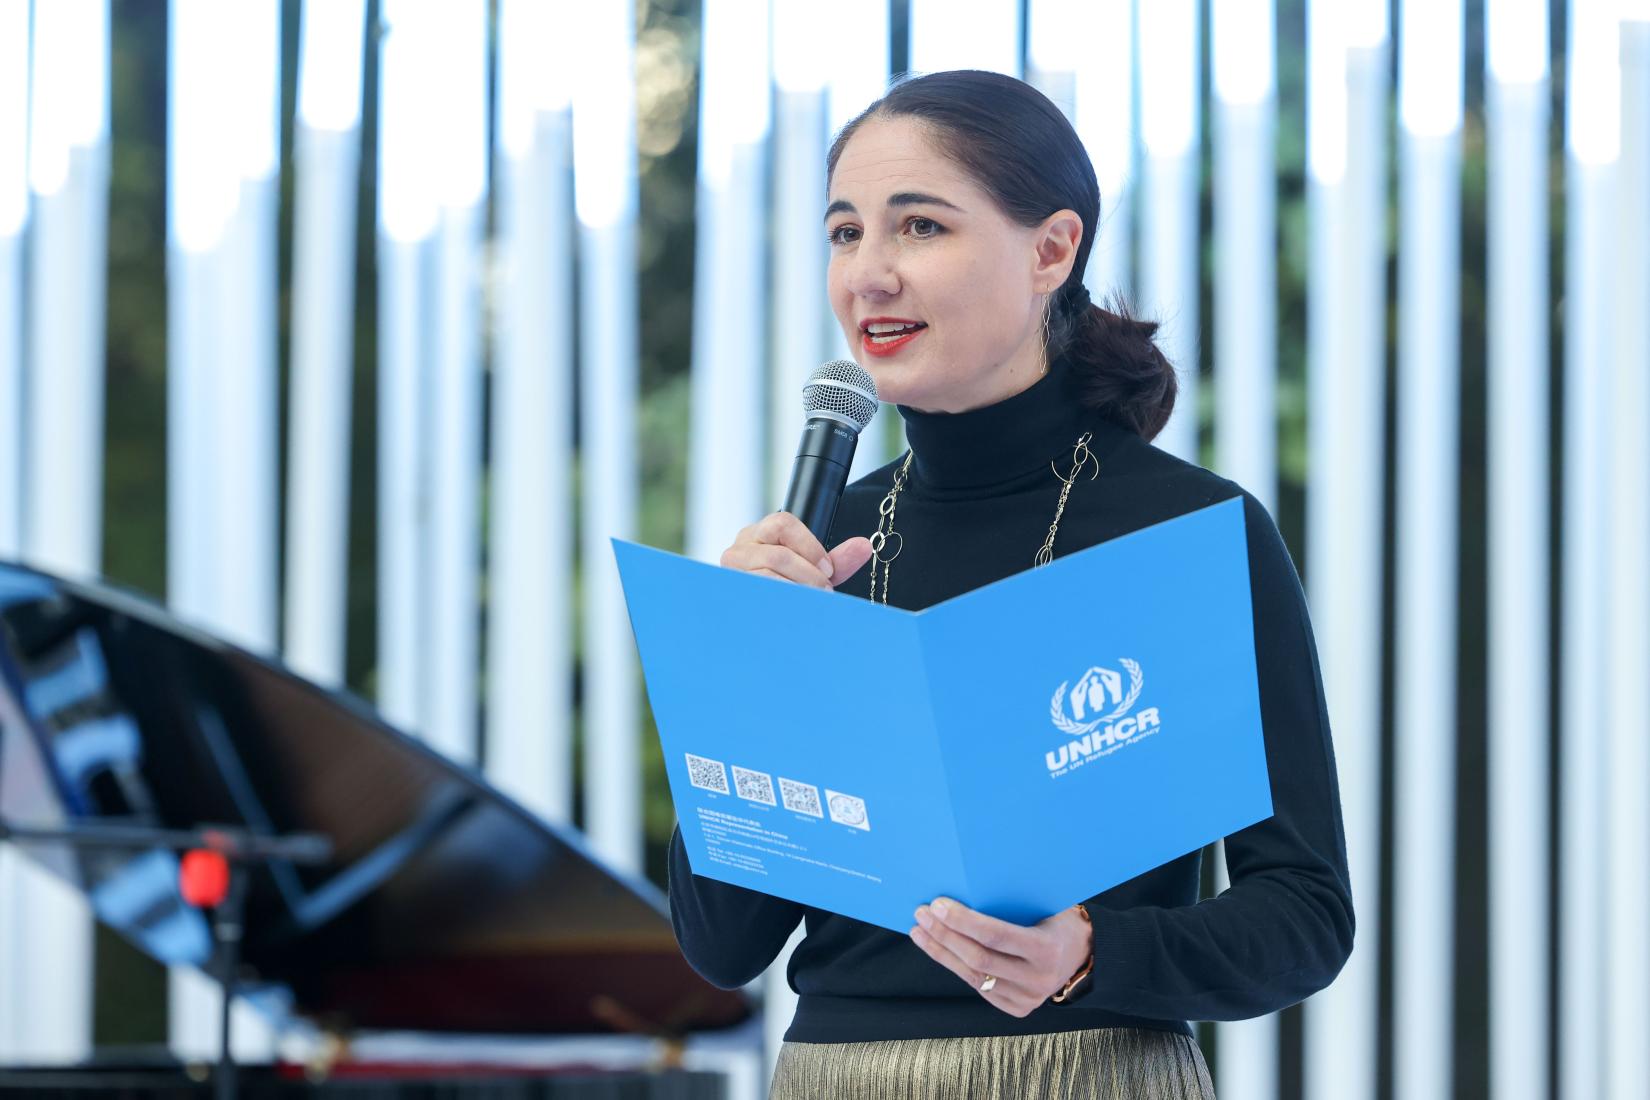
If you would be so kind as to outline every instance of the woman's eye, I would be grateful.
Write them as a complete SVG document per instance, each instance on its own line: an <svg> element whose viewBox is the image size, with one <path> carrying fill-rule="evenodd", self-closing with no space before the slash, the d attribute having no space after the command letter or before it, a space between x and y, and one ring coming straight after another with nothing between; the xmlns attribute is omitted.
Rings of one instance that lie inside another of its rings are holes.
<svg viewBox="0 0 1650 1100"><path fill-rule="evenodd" d="M931 219L920 216L915 216L907 220L906 227L916 239L929 239L944 231L942 226ZM827 241L829 245L849 244L857 241L858 228L851 225L844 225L827 232ZM851 233L854 236L843 236Z"/></svg>

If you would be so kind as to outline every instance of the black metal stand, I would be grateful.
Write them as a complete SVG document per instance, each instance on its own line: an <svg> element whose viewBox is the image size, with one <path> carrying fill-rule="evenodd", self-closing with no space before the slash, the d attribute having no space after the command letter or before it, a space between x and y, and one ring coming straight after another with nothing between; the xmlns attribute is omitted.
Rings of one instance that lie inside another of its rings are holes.
<svg viewBox="0 0 1650 1100"><path fill-rule="evenodd" d="M237 1070L231 1047L231 1012L244 930L244 905L249 884L248 866L275 861L312 865L324 863L331 859L332 845L326 837L310 833L271 836L255 834L236 827L204 827L193 830L172 830L137 826L90 824L65 827L28 827L11 825L0 818L0 840L24 844L61 844L88 850L130 849L209 850L221 854L228 864L228 889L222 902L213 909L214 965L222 991L220 1026L220 1057L214 1076L215 1100L233 1100L237 1093Z"/></svg>

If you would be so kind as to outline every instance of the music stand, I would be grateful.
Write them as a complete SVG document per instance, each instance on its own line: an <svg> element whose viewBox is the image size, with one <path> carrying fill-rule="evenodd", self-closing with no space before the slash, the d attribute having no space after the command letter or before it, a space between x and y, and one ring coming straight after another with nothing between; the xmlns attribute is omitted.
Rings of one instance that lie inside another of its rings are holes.
<svg viewBox="0 0 1650 1100"><path fill-rule="evenodd" d="M332 859L332 845L325 837L310 832L268 837L230 826L203 826L191 831L119 825L89 824L45 828L12 825L0 816L0 842L10 841L23 845L63 845L80 850L99 851L127 849L209 853L222 860L226 876L213 904L200 907L211 909L215 966L222 993L219 1059L213 1080L216 1100L233 1100L237 1093L237 1074L231 1046L231 1014L239 957L248 866L277 860L297 865L320 865Z"/></svg>

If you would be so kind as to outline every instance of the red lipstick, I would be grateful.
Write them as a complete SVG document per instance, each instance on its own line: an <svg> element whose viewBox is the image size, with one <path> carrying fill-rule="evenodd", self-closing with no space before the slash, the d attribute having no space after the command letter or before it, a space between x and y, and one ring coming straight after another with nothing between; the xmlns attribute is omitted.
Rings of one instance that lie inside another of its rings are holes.
<svg viewBox="0 0 1650 1100"><path fill-rule="evenodd" d="M871 317L860 322L862 348L871 356L884 357L895 354L926 330L926 324L909 319L894 317ZM899 324L921 326L894 339L874 340L868 329L873 324Z"/></svg>

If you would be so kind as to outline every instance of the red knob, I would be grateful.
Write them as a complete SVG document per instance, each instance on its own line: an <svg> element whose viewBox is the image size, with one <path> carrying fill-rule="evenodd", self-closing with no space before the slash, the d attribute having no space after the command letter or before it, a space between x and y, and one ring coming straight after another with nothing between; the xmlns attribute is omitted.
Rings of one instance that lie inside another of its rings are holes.
<svg viewBox="0 0 1650 1100"><path fill-rule="evenodd" d="M180 867L180 890L185 902L197 908L208 909L217 907L227 896L229 884L229 864L220 852L204 849L188 850L183 856Z"/></svg>

